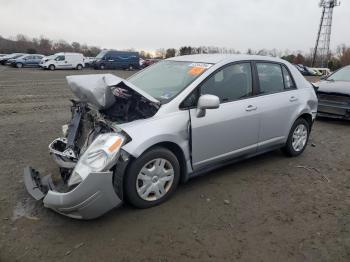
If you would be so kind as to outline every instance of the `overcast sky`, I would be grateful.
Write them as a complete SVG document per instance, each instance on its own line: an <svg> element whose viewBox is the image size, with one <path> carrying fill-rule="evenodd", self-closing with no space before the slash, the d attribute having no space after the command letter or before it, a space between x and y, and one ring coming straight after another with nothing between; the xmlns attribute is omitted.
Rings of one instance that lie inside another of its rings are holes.
<svg viewBox="0 0 350 262"><path fill-rule="evenodd" d="M14 36L20 33L32 37L38 37L42 35L56 40L63 39L69 42L75 41L101 47L119 49L130 48L152 50L163 47L173 47L177 48L183 45L231 47L244 52L249 48L256 49L263 49L298 50L307 51L314 46L321 13L321 9L318 5L319 0L198 0L0 0L0 34L4 37ZM348 0L344 0L340 7L335 8L331 45L332 49L343 43L350 45L350 4Z"/></svg>

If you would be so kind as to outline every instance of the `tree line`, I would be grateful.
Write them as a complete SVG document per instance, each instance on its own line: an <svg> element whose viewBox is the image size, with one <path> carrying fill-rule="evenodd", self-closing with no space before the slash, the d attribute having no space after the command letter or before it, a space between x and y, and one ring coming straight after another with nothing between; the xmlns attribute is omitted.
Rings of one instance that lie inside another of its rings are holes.
<svg viewBox="0 0 350 262"><path fill-rule="evenodd" d="M63 40L54 41L42 36L39 38L29 38L20 34L15 37L10 39L6 39L0 36L0 53L13 53L17 52L32 53L38 53L48 55L60 52L78 52L83 54L88 57L95 57L101 50L101 48L94 46L90 46L76 42L69 43ZM197 47L189 46L183 46L178 49L172 48L167 49L163 48L157 49L154 54L143 50L139 51L140 55L143 59L154 58L163 59L181 55L202 54L215 54L219 53L232 54L240 54L241 52L231 48L211 46L201 46ZM257 50L247 49L247 51L242 53L248 54L263 55L267 56L280 57L294 64L303 64L308 66L312 66L312 59L313 49L309 53L299 52L293 52L288 50L282 51L275 49L263 49ZM339 68L350 64L350 47L343 44L337 47L335 51L330 54L329 62L328 66L331 70L335 70ZM133 49L127 49L130 51L136 51Z"/></svg>
<svg viewBox="0 0 350 262"><path fill-rule="evenodd" d="M20 34L15 37L11 39L7 39L0 36L0 53L6 53L4 54L13 53L26 53L33 54L35 53L47 55L53 54L59 52L78 52L83 54L88 57L94 57L102 50L98 47L92 46L87 46L86 44L82 44L75 42L69 43L63 40L54 41L42 36L39 38L29 38Z"/></svg>

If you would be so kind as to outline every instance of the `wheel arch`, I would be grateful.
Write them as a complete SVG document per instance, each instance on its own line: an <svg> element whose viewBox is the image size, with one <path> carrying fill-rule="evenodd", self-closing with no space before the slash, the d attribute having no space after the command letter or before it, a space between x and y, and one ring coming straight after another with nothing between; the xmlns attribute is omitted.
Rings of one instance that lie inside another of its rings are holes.
<svg viewBox="0 0 350 262"><path fill-rule="evenodd" d="M188 176L186 175L188 174L186 157L185 158L185 153L181 147L181 146L174 142L170 141L162 141L154 144L148 147L141 153L139 154L141 155L150 150L157 147L162 147L167 149L173 153L175 155L179 162L180 166L180 179L181 183L186 181ZM132 157L131 161L132 161L138 157L133 156Z"/></svg>
<svg viewBox="0 0 350 262"><path fill-rule="evenodd" d="M302 113L294 122L298 119L301 118L307 121L309 125L310 129L310 131L311 131L313 124L312 115L309 113Z"/></svg>

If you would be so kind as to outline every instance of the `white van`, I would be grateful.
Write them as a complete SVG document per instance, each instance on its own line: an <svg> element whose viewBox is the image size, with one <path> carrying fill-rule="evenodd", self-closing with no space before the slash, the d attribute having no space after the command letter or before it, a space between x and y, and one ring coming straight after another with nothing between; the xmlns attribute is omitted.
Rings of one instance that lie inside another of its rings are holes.
<svg viewBox="0 0 350 262"><path fill-rule="evenodd" d="M46 57L40 62L39 66L45 69L55 70L56 69L75 69L80 70L84 68L85 66L85 59L82 53L76 53L60 52L62 53L57 53L53 55Z"/></svg>

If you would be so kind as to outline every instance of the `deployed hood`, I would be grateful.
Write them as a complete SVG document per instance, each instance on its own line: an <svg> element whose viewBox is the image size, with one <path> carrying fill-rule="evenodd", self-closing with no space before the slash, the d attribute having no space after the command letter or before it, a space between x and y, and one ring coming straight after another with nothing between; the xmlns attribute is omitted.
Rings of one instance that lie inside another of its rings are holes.
<svg viewBox="0 0 350 262"><path fill-rule="evenodd" d="M338 94L349 95L350 97L350 82L344 81L320 81L318 85L318 92L334 94Z"/></svg>
<svg viewBox="0 0 350 262"><path fill-rule="evenodd" d="M149 102L158 106L161 105L159 101L148 94L131 83L121 78L111 74L96 74L92 75L81 75L67 76L66 78L69 85L74 94L83 102L86 102L93 105L99 109L104 110L110 108L116 101L117 97L123 95L123 89L119 90L117 88L129 88L145 99Z"/></svg>

